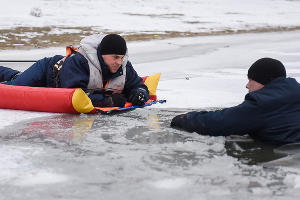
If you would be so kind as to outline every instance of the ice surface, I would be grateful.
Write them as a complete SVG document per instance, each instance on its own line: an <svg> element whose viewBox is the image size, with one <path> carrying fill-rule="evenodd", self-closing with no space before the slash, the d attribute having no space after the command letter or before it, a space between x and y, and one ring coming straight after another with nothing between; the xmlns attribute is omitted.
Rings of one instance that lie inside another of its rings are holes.
<svg viewBox="0 0 300 200"><path fill-rule="evenodd" d="M225 35L132 42L128 43L130 58L135 68L141 76L161 72L162 76L158 86L157 94L160 99L166 99L168 103L116 115L68 115L10 110L0 110L0 199L140 199L224 199L299 199L300 175L299 156L297 148L284 147L278 150L258 144L246 137L232 138L201 136L170 128L170 121L175 115L194 110L213 109L236 105L242 102L247 91L245 87L247 70L254 61L262 57L271 57L281 60L286 66L288 75L300 80L299 60L300 44L300 31L286 32ZM205 32L233 30L265 29L270 30L275 27L299 27L299 11L300 1L270 0L241 1L231 0L195 1L191 0L175 1L167 0L153 1L131 0L126 1L66 0L36 0L12 1L0 0L0 29L24 26L64 26L68 27L89 26L99 30L133 33L173 31L186 32ZM25 50L0 50L0 59L20 59L33 60L64 53L65 47ZM24 71L30 63L0 63ZM40 9L40 17L29 14L34 8ZM54 29L48 34L59 34L61 30ZM78 30L69 28L70 35Z"/></svg>
<svg viewBox="0 0 300 200"><path fill-rule="evenodd" d="M166 99L168 103L160 105L156 105L156 107L167 108L203 108L232 106L240 103L247 92L245 86L247 82L246 76L248 67L257 59L261 57L274 57L282 61L286 66L288 74L298 79L300 76L300 71L298 67L297 53L300 48L294 41L299 40L299 32L282 33L278 34L274 33L249 34L230 36L218 36L200 37L177 39L172 39L144 42L134 42L128 44L130 56L130 59L138 72L142 76L153 74L158 72L162 73L161 79L158 86L157 94L160 99ZM0 59L12 59L17 56L20 59L36 59L57 54L64 54L65 48L60 48L38 49L26 51L18 50L14 50L0 51ZM20 120L32 118L39 116L52 115L48 113L41 113L21 111L15 111L1 110L0 123L0 128ZM24 64L14 64L19 66L13 66L15 69L24 70L28 67L29 63Z"/></svg>
<svg viewBox="0 0 300 200"><path fill-rule="evenodd" d="M300 1L276 0L257 0L253 1L225 0L212 0L214 1L200 0L196 1L192 0L173 1L171 0L129 0L125 1L117 0L78 0L74 1L66 0L25 0L21 1L15 0L1 0L0 15L0 28L24 27L60 26L70 27L91 26L98 27L99 30L104 30L124 32L150 32L169 31L190 32L233 31L240 30L261 29L273 27L292 27L300 25L299 19L300 15L299 9L300 5Z"/></svg>

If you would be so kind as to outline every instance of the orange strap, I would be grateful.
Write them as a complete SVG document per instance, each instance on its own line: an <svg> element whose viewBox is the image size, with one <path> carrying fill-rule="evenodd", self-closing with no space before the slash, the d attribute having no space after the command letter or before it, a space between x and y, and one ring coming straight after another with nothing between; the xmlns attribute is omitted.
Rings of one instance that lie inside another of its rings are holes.
<svg viewBox="0 0 300 200"><path fill-rule="evenodd" d="M102 83L102 89L106 89L108 86L111 80L107 81L107 82L103 88L103 80Z"/></svg>
<svg viewBox="0 0 300 200"><path fill-rule="evenodd" d="M53 79L54 83L57 88L60 87L59 74L59 72L61 69L65 60L71 55L76 52L80 53L81 55L81 52L76 48L71 45L70 46L66 46L66 56L58 61L56 62L58 63L54 64L53 69Z"/></svg>
<svg viewBox="0 0 300 200"><path fill-rule="evenodd" d="M77 52L81 54L83 54L79 51L80 50L71 45L67 46L66 47L66 55L64 59L65 60L67 60L65 59L74 53Z"/></svg>

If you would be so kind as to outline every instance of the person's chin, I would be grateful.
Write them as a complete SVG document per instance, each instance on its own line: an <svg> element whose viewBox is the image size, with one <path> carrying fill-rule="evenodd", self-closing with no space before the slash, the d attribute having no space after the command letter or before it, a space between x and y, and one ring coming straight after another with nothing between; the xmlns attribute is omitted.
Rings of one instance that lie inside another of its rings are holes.
<svg viewBox="0 0 300 200"><path fill-rule="evenodd" d="M112 69L109 71L112 73L116 73L118 71L119 67L118 68Z"/></svg>

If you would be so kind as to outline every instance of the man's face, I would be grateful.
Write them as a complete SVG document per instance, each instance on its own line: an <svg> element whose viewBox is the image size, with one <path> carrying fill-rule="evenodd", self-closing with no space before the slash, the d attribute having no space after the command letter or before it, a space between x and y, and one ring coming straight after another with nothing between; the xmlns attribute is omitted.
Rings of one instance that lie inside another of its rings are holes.
<svg viewBox="0 0 300 200"><path fill-rule="evenodd" d="M264 85L262 85L262 84L255 81L251 79L247 79L249 80L246 86L246 88L247 88L249 92L253 92L258 90L264 87Z"/></svg>
<svg viewBox="0 0 300 200"><path fill-rule="evenodd" d="M121 66L124 58L124 55L110 54L106 55L102 55L102 57L106 65L108 66L111 73L116 73Z"/></svg>

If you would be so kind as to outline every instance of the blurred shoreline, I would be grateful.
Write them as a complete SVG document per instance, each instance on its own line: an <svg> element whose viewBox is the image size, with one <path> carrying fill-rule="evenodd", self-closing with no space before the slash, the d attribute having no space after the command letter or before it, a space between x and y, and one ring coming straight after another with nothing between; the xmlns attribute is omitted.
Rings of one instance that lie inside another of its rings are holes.
<svg viewBox="0 0 300 200"><path fill-rule="evenodd" d="M107 30L99 31L98 27L65 27L48 26L44 27L19 27L11 29L4 29L0 30L0 50L21 49L30 49L52 47L64 46L69 45L78 45L81 39L86 36L93 34L100 33L108 34L113 33L121 34L128 41L141 41L158 40L171 38L188 37L210 36L219 35L228 35L250 33L284 32L291 31L300 30L300 26L295 26L287 27L281 26L267 27L269 26L264 27L246 30L247 29L234 30L230 29L226 30L214 31L208 32L168 31L152 32L148 31L140 32L125 32L109 31Z"/></svg>

